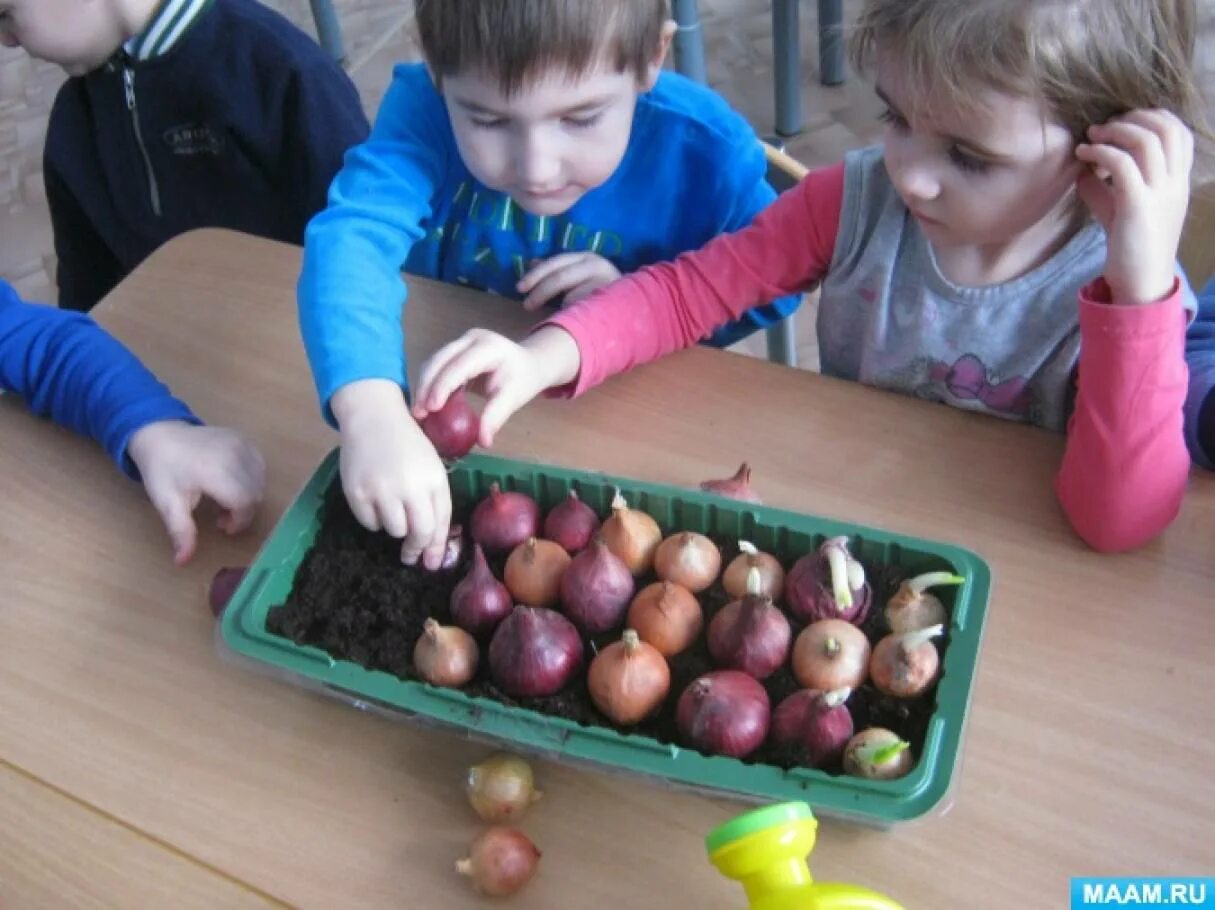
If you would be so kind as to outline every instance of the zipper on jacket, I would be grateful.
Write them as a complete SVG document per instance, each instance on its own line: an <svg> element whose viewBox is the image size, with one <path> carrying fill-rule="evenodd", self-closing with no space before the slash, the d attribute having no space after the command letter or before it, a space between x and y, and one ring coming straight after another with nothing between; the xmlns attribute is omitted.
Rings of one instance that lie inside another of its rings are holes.
<svg viewBox="0 0 1215 910"><path fill-rule="evenodd" d="M123 80L126 104L131 116L136 141L143 160L149 185L151 206L154 213L158 217L162 216L159 188L149 155L144 142L140 125L134 89L134 72L128 65L123 64Z"/></svg>

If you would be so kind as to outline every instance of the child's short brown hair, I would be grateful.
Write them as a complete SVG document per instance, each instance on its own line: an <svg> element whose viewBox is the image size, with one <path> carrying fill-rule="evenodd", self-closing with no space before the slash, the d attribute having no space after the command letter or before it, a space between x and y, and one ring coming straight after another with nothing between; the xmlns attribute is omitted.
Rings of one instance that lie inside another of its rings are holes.
<svg viewBox="0 0 1215 910"><path fill-rule="evenodd" d="M979 89L986 88L1038 98L1061 124L1080 140L1089 126L1134 109L1159 108L1171 111L1197 131L1204 131L1203 107L1192 69L1196 13L1193 0L865 0L852 36L851 55L859 69L872 64L878 51L892 51L899 56L915 91L964 108L972 105Z"/></svg>
<svg viewBox="0 0 1215 910"><path fill-rule="evenodd" d="M416 0L416 17L423 53L437 80L464 72L479 72L496 80L507 95L515 93L530 79L549 69L559 68L576 77L604 59L622 72L632 71L641 82L661 49L663 25L667 18L667 0Z"/></svg>

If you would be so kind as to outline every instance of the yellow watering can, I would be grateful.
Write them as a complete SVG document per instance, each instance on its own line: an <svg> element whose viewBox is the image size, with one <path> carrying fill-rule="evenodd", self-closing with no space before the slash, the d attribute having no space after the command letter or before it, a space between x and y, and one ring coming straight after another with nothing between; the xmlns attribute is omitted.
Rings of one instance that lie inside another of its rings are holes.
<svg viewBox="0 0 1215 910"><path fill-rule="evenodd" d="M860 886L841 883L818 883L813 880L807 860L815 845L817 824L808 803L788 802L751 811L716 828L706 837L706 848L711 862L723 875L742 883L750 903L750 910L906 910L900 904L885 896Z"/></svg>

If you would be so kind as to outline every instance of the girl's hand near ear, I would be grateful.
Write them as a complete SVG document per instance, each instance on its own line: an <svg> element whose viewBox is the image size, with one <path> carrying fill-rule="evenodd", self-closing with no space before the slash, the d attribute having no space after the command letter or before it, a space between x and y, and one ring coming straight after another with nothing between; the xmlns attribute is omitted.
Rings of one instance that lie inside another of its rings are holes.
<svg viewBox="0 0 1215 910"><path fill-rule="evenodd" d="M1136 110L1087 129L1088 142L1076 146L1076 157L1091 166L1078 180L1077 193L1106 231L1108 248L1104 275L1115 304L1134 305L1151 303L1169 296L1176 283L1176 256L1190 196L1190 177L1194 156L1194 140L1190 129L1174 114L1161 110Z"/></svg>

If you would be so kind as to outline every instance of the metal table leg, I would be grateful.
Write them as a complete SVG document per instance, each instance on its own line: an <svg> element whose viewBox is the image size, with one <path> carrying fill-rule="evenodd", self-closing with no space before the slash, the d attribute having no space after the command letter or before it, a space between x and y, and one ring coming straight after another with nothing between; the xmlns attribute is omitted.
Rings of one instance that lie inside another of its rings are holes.
<svg viewBox="0 0 1215 910"><path fill-rule="evenodd" d="M673 15L677 25L677 31L674 39L675 63L677 71L698 82L707 83L707 77L702 33L699 20L697 0L672 0Z"/></svg>
<svg viewBox="0 0 1215 910"><path fill-rule="evenodd" d="M345 53L340 25L331 0L309 0L318 36L318 40L323 49L335 60L340 63L345 60Z"/></svg>
<svg viewBox="0 0 1215 910"><path fill-rule="evenodd" d="M842 0L818 0L820 80L824 85L833 86L842 84L845 80Z"/></svg>
<svg viewBox="0 0 1215 910"><path fill-rule="evenodd" d="M774 59L775 127L778 136L792 136L798 133L802 127L800 82L799 0L772 0L773 53Z"/></svg>

